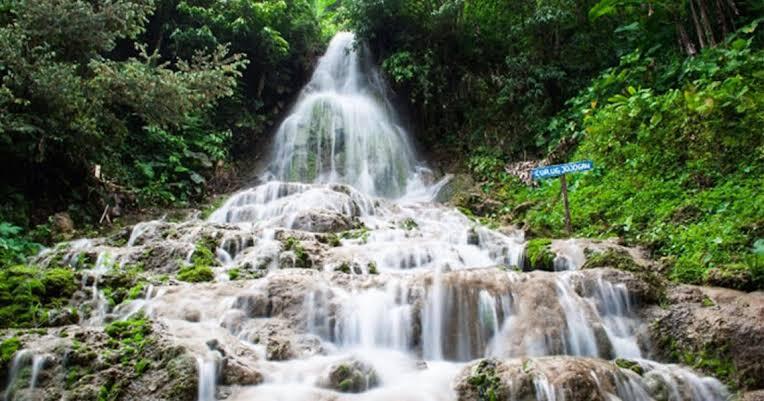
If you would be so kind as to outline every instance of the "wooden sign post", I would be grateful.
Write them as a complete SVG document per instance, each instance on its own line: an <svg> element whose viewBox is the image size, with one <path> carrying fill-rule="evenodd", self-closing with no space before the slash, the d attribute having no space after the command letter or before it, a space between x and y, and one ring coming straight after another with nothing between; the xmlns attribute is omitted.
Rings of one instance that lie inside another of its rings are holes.
<svg viewBox="0 0 764 401"><path fill-rule="evenodd" d="M555 177L559 176L561 181L561 189L565 213L565 224L568 235L571 235L572 231L571 217L568 198L567 183L565 174L591 170L593 167L593 162L589 160L584 161L556 165L546 166L533 169L532 172L532 178L536 180Z"/></svg>

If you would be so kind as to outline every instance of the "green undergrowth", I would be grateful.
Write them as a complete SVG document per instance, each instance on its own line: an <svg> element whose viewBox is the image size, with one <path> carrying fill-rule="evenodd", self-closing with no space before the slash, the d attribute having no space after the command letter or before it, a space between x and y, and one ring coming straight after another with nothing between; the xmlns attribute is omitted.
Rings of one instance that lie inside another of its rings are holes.
<svg viewBox="0 0 764 401"><path fill-rule="evenodd" d="M550 271L554 270L554 260L556 256L550 249L551 239L539 238L537 239L532 239L527 242L525 251L527 264L530 270L545 270Z"/></svg>
<svg viewBox="0 0 764 401"><path fill-rule="evenodd" d="M619 67L606 71L569 104L569 127L579 144L566 160L593 160L595 168L589 172L569 175L569 196L574 236L601 238L619 236L630 245L643 245L655 258L671 256L668 277L679 282L702 284L712 283L748 290L764 288L764 185L764 137L760 134L764 119L764 50L758 50L751 39L741 33L720 46L683 61L660 60L638 51L624 57ZM483 181L485 194L503 204L499 213L527 229L531 237L565 237L564 214L558 179L542 180L535 186L528 186L501 170L501 156L484 149L473 158L472 171ZM653 68L652 75L643 75L647 68Z"/></svg>

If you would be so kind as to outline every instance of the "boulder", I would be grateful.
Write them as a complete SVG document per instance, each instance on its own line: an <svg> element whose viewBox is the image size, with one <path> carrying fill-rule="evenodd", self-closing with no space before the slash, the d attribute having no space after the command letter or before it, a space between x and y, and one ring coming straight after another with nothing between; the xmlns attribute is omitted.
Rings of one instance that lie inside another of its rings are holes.
<svg viewBox="0 0 764 401"><path fill-rule="evenodd" d="M268 338L266 345L266 359L273 361L282 361L291 359L296 356L295 352L289 339L281 336L273 336Z"/></svg>
<svg viewBox="0 0 764 401"><path fill-rule="evenodd" d="M335 364L329 367L327 377L324 379L323 386L338 391L348 393L358 393L366 391L377 386L379 382L376 371L369 364L353 359L348 359Z"/></svg>
<svg viewBox="0 0 764 401"><path fill-rule="evenodd" d="M736 384L742 389L764 389L764 298L764 292L747 293L730 289L684 285L680 285L669 288L663 307L653 306L644 311L644 321L650 322L650 334L659 356L668 359L681 354L683 363L691 364L710 374L721 375L723 379Z"/></svg>

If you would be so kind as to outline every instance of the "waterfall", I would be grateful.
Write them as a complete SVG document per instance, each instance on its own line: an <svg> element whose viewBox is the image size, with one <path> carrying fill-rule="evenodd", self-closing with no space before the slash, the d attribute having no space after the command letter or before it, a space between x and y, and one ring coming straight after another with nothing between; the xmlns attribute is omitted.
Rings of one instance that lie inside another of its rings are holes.
<svg viewBox="0 0 764 401"><path fill-rule="evenodd" d="M392 108L386 99L383 81L368 58L368 50L362 45L357 44L353 34L345 32L334 37L291 113L283 122L276 133L274 152L269 172L276 179L286 181L333 183L347 183L369 195L400 196L406 191L408 181L417 179L416 160L406 134L397 121Z"/></svg>
<svg viewBox="0 0 764 401"><path fill-rule="evenodd" d="M92 276L93 325L142 311L161 322L175 341L197 356L198 401L214 401L218 392L231 401L266 400L342 400L455 401L454 382L475 359L491 357L503 363L522 365L504 373L529 376L516 400L563 401L568 393L558 384L568 369L591 368L577 379L597 381L596 390L607 400L646 401L651 399L723 401L727 390L716 380L701 377L688 369L639 359L648 352L636 340L645 323L640 320L627 284L596 269L581 269L586 259L582 246L574 241L554 241L555 272L519 272L526 239L520 230L496 230L478 223L455 208L434 202L434 194L446 181L436 182L417 156L388 99L385 86L366 49L351 33L336 34L296 103L275 134L273 152L261 184L235 193L205 221L194 219L181 223L154 221L136 225L118 255L100 251ZM113 265L133 263L152 250L152 241L165 241L170 251L163 255L163 274L188 262L200 241L215 240L215 282L195 285L176 281L147 288L145 297L111 309L98 287L100 275ZM14 357L9 379L12 384L22 366L28 365L32 354L23 350ZM645 369L644 378L611 362L617 357L630 358ZM243 377L259 383L248 368L262 375L262 384L231 385L230 380ZM250 275L239 281L226 279L232 268ZM88 242L76 242L73 253L92 245ZM33 371L38 373L43 361L35 357ZM338 394L352 390L361 393L346 397ZM231 366L243 370L229 376ZM10 401L11 384L4 397Z"/></svg>

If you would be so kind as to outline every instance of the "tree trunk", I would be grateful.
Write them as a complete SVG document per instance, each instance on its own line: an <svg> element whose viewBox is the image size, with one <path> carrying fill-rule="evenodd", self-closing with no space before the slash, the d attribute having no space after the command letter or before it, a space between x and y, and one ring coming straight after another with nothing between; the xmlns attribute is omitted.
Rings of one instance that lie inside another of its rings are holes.
<svg viewBox="0 0 764 401"><path fill-rule="evenodd" d="M727 17L724 11L724 7L721 0L716 0L715 2L716 8L716 12L718 16L719 20L719 24L722 30L722 40L727 37L729 33L729 29L727 23Z"/></svg>
<svg viewBox="0 0 764 401"><path fill-rule="evenodd" d="M675 23L677 31L677 36L680 48L689 56L694 56L697 52L694 45L690 39L687 33L678 16L675 18Z"/></svg>
<svg viewBox="0 0 764 401"><path fill-rule="evenodd" d="M697 0L700 13L701 21L706 38L711 46L715 46L717 42L716 42L715 38L714 31L709 18L709 14L707 10L706 0ZM724 19L723 15L719 15L719 18Z"/></svg>
<svg viewBox="0 0 764 401"><path fill-rule="evenodd" d="M699 45L701 50L706 47L702 26L699 21L695 8L695 4L694 0L689 0L691 12L693 25L695 29L698 40Z"/></svg>

